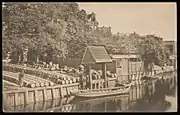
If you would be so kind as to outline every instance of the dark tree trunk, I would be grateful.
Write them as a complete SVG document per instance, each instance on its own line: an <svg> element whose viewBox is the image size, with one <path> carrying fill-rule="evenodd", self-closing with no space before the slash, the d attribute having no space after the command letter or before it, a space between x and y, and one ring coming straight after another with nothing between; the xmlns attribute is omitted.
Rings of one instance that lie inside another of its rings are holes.
<svg viewBox="0 0 180 115"><path fill-rule="evenodd" d="M27 48L23 50L22 55L23 57L22 62L24 62L22 63L27 62L28 56L28 48Z"/></svg>
<svg viewBox="0 0 180 115"><path fill-rule="evenodd" d="M36 63L39 63L39 59L40 55L38 54L37 53L36 59Z"/></svg>

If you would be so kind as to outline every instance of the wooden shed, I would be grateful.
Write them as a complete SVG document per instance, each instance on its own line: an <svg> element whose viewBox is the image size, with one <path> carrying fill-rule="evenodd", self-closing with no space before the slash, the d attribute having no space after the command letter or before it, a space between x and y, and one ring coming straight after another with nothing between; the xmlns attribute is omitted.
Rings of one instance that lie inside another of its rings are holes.
<svg viewBox="0 0 180 115"><path fill-rule="evenodd" d="M84 55L81 62L84 65L88 65L89 71L90 88L91 90L92 88L92 81L91 68L92 64L102 64L102 69L105 82L105 83L104 87L108 87L108 83L106 75L106 63L111 63L112 61L111 57L108 54L105 48L106 47L100 46L88 46L85 51Z"/></svg>
<svg viewBox="0 0 180 115"><path fill-rule="evenodd" d="M140 59L140 55L130 54L129 55L123 54L125 55L121 54L117 54L119 55L111 55L111 58L116 60L116 70L115 70L117 74L118 78L120 81L124 81L128 80L128 77L131 81L132 77L131 75L133 74L137 74L137 72L143 71L143 63Z"/></svg>

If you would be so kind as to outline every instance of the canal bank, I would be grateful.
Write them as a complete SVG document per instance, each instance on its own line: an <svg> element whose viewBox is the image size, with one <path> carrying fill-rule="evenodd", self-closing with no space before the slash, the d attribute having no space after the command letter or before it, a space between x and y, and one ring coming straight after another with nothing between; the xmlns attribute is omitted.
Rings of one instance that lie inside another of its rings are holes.
<svg viewBox="0 0 180 115"><path fill-rule="evenodd" d="M4 91L3 95L4 101L4 105L5 107L10 106L16 106L24 104L26 105L26 104L34 102L45 101L53 99L57 99L62 98L65 96L68 96L72 94L70 93L77 92L78 92L79 87L78 86L79 84L77 83L73 83L75 84L59 85L45 87L33 88L21 88L17 90L8 90ZM137 81L132 81L133 83L133 87L140 87L138 88L142 90L133 89L129 92L132 94L132 97L130 97L133 102L134 98L135 100L140 99L142 99L145 92L145 88L148 88L154 91L155 86L155 82L156 80L149 82L150 81L139 80L135 80ZM169 73L165 73L168 74L163 78L167 80L165 82L172 82L170 86L168 87L171 88L173 87L173 81L175 80L171 80L169 77L165 77L169 75ZM150 85L148 87L143 85L144 83L142 82L146 82ZM137 85L139 86L136 86Z"/></svg>
<svg viewBox="0 0 180 115"><path fill-rule="evenodd" d="M166 108L165 99L165 97L163 102L163 96L165 96L165 92L164 95L157 96L160 89L161 88L154 88L155 84L158 82L154 81L144 82L140 81L136 81L135 85L132 88L129 95L123 95L108 97L103 98L99 98L95 100L76 101L76 98L72 97L57 99L46 101L40 101L40 102L25 104L27 105L22 104L18 106L12 106L10 107L6 106L5 111L8 112L14 112L12 111L19 112L17 111L26 112L33 112L31 111L38 112L46 111L49 112L71 112L75 111L80 112L86 111L85 112L99 111L97 112L112 111L117 111L121 112L124 111L128 112L133 111L155 111L155 108L162 107L162 109L159 108L160 111L167 111L165 110L169 107ZM167 87L166 92L171 92L172 89L173 91L172 82L170 82L174 80L168 80L168 78L165 85L162 85ZM169 73L168 75L171 79L173 75L170 77Z"/></svg>

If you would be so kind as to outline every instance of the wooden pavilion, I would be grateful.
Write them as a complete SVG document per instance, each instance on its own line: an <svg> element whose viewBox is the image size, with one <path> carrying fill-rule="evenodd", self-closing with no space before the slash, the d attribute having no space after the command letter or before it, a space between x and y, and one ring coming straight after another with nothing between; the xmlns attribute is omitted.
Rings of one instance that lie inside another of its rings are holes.
<svg viewBox="0 0 180 115"><path fill-rule="evenodd" d="M83 65L87 65L88 67L90 87L91 90L92 88L92 75L91 68L92 64L102 64L102 69L103 75L102 73L104 80L104 87L107 88L108 86L108 80L106 74L106 63L111 63L112 61L106 50L104 46L88 46L86 49L81 62Z"/></svg>

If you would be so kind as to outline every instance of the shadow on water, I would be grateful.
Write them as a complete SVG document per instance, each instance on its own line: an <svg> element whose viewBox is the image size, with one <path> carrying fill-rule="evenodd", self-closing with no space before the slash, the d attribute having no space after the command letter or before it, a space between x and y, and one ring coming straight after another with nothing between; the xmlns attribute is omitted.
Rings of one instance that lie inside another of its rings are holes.
<svg viewBox="0 0 180 115"><path fill-rule="evenodd" d="M5 111L18 112L16 111L27 112L33 112L31 111L38 112L89 112L133 112L137 111L141 112L154 111L166 111L170 106L171 108L171 101L166 101L166 95L171 96L175 95L175 85L173 77L166 79L166 76L171 76L168 74L164 76L164 79L160 79L155 81L145 81L147 82L141 81L136 81L135 80L134 85L129 93L129 95L122 95L106 97L93 99L79 100L76 99L78 98L70 97L56 100L52 100L45 102L32 103L25 106L24 105L15 107L4 108Z"/></svg>

